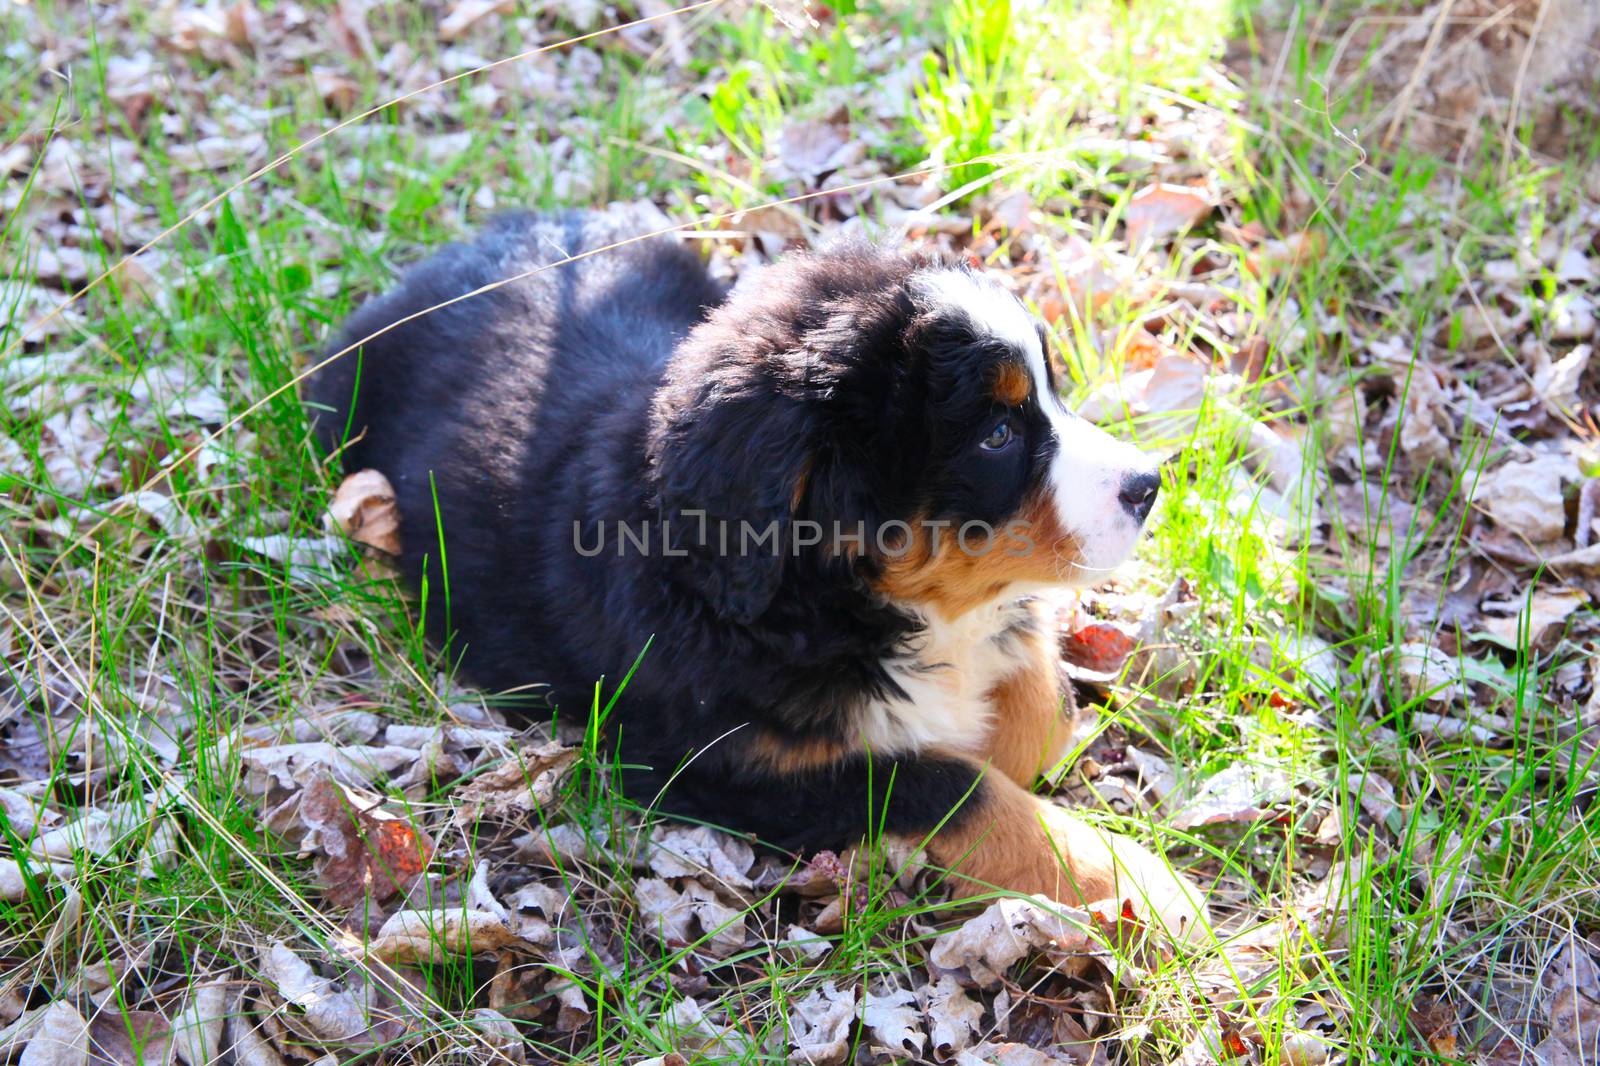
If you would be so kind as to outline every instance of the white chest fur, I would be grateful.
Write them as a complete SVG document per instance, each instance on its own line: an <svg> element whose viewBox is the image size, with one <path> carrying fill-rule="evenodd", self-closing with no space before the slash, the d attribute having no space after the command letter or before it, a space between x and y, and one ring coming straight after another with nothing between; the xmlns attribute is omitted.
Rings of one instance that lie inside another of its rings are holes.
<svg viewBox="0 0 1600 1066"><path fill-rule="evenodd" d="M972 752L980 750L992 727L993 709L990 696L997 683L1018 669L1015 646L1002 635L1026 620L1032 608L1024 601L1002 601L972 610L951 621L932 613L924 616L925 627L910 640L901 654L888 663L888 672L905 694L871 702L861 716L861 739L876 754L899 754L933 747Z"/></svg>

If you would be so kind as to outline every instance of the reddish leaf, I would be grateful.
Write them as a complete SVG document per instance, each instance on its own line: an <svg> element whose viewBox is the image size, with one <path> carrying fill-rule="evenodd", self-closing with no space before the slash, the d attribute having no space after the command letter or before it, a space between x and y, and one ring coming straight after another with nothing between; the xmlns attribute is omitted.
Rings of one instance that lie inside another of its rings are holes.
<svg viewBox="0 0 1600 1066"><path fill-rule="evenodd" d="M1064 638L1062 644L1062 656L1076 666L1104 673L1118 673L1136 646L1134 639L1120 627L1109 623L1094 623L1077 630Z"/></svg>
<svg viewBox="0 0 1600 1066"><path fill-rule="evenodd" d="M1447 1001L1429 996L1421 996L1412 1006L1409 1012L1411 1024L1423 1037L1427 1045L1433 1052L1446 1059L1455 1059L1457 1055L1456 1027L1458 1020L1456 1008Z"/></svg>
<svg viewBox="0 0 1600 1066"><path fill-rule="evenodd" d="M1156 239L1188 229L1205 217L1212 209L1210 198L1204 190L1186 186L1161 183L1148 186L1135 193L1130 202L1126 217L1127 236L1130 245L1136 245L1146 238Z"/></svg>
<svg viewBox="0 0 1600 1066"><path fill-rule="evenodd" d="M435 849L431 839L399 815L377 805L376 798L359 796L325 776L314 780L301 795L300 817L316 834L321 853L315 863L316 874L327 890L328 900L338 906L352 906L370 892L375 902L383 902L405 891L425 869Z"/></svg>

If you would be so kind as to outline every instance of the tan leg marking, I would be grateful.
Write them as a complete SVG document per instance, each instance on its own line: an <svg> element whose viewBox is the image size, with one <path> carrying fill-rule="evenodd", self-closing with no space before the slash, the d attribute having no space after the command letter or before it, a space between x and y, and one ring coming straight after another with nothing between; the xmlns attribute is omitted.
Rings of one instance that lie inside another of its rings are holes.
<svg viewBox="0 0 1600 1066"><path fill-rule="evenodd" d="M1130 839L1101 831L1069 815L1065 810L1033 795L1002 774L989 773L954 824L928 842L929 857L954 873L953 882L957 895L980 895L996 888L1041 895L1075 906L1101 900L1130 901L1138 917L1160 924L1175 935L1193 930L1205 918L1200 894L1185 878L1171 870L1163 860Z"/></svg>
<svg viewBox="0 0 1600 1066"><path fill-rule="evenodd" d="M1024 646L1017 671L997 684L988 696L994 709L994 724L983 754L994 768L1025 788L1061 758L1069 737L1073 708L1071 692L1060 685L1054 644L1041 622L1041 631L1018 634Z"/></svg>

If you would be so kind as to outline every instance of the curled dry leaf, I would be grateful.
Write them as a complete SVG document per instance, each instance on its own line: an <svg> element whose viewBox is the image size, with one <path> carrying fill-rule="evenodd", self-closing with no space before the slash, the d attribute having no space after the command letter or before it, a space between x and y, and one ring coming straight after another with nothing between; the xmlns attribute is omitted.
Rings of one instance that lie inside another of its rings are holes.
<svg viewBox="0 0 1600 1066"><path fill-rule="evenodd" d="M498 817L517 816L549 808L558 799L560 788L580 754L579 749L552 740L534 747L522 749L512 761L478 776L455 793L459 804L454 817L457 825L467 825L488 815Z"/></svg>
<svg viewBox="0 0 1600 1066"><path fill-rule="evenodd" d="M754 851L746 841L704 826L670 826L657 830L652 837L647 856L648 865L657 876L662 878L705 876L719 883L738 888L750 888L753 883L747 874L755 862Z"/></svg>
<svg viewBox="0 0 1600 1066"><path fill-rule="evenodd" d="M1589 603L1589 594L1581 589L1566 588L1553 590L1539 590L1519 605L1520 612L1507 616L1486 617L1480 630L1472 635L1511 649L1543 648L1559 634L1570 616Z"/></svg>
<svg viewBox="0 0 1600 1066"><path fill-rule="evenodd" d="M1126 216L1127 237L1129 245L1137 245L1181 232L1192 227L1207 216L1212 209L1211 199L1203 189L1173 184L1159 183L1146 186L1132 196Z"/></svg>
<svg viewBox="0 0 1600 1066"><path fill-rule="evenodd" d="M642 878L635 885L635 900L646 928L669 949L687 945L693 938L691 930L694 914L692 903L664 880L653 878Z"/></svg>
<svg viewBox="0 0 1600 1066"><path fill-rule="evenodd" d="M238 537L236 542L240 547L286 567L290 578L298 582L314 583L336 568L339 561L345 556L346 546L343 540L333 536L311 537L296 537L286 534Z"/></svg>
<svg viewBox="0 0 1600 1066"><path fill-rule="evenodd" d="M507 896L508 924L517 936L531 944L541 947L554 947L557 940L557 923L572 910L571 900L565 892L550 885L535 881L520 886Z"/></svg>
<svg viewBox="0 0 1600 1066"><path fill-rule="evenodd" d="M936 982L925 985L916 992L927 1020L933 1058L940 1062L947 1062L972 1044L982 1027L983 1008L981 1003L970 997L953 975L944 973Z"/></svg>
<svg viewBox="0 0 1600 1066"><path fill-rule="evenodd" d="M42 859L68 859L79 852L102 856L110 853L116 844L117 837L111 816L107 811L95 808L87 810L71 823L40 835L30 845L31 854Z"/></svg>
<svg viewBox="0 0 1600 1066"><path fill-rule="evenodd" d="M266 1027L261 1020L266 1013L266 1007L258 1002L249 1001L240 996L237 1008L231 1012L227 1027L227 1036L232 1048L234 1059L238 1066L286 1066L285 1060L264 1034Z"/></svg>
<svg viewBox="0 0 1600 1066"><path fill-rule="evenodd" d="M397 556L401 553L400 520L394 490L385 476L377 470L365 469L346 476L338 487L329 505L329 514L341 530L352 540L392 556Z"/></svg>
<svg viewBox="0 0 1600 1066"><path fill-rule="evenodd" d="M919 1058L928 1039L921 1026L921 1016L914 991L879 982L863 999L862 1020L868 1030L875 1045L894 1057Z"/></svg>
<svg viewBox="0 0 1600 1066"><path fill-rule="evenodd" d="M1391 649L1390 664L1402 686L1402 690L1410 699L1420 696L1430 701L1451 702L1463 695L1457 658L1429 644L1418 642L1408 642Z"/></svg>
<svg viewBox="0 0 1600 1066"><path fill-rule="evenodd" d="M333 982L316 974L307 962L281 942L276 942L261 957L261 976L295 1011L286 1012L285 1017L296 1029L302 1029L318 1043L347 1043L360 1040L369 1033L371 1026L365 1010L354 995L337 989Z"/></svg>
<svg viewBox="0 0 1600 1066"><path fill-rule="evenodd" d="M850 140L848 126L838 122L806 120L790 123L780 133L778 145L779 162L789 173L814 183L827 174L858 161L865 154L861 143Z"/></svg>
<svg viewBox="0 0 1600 1066"><path fill-rule="evenodd" d="M479 1008L472 1011L467 1020L469 1025L480 1033L496 1061L508 1062L516 1066L526 1061L526 1043L514 1023L498 1011L488 1008Z"/></svg>
<svg viewBox="0 0 1600 1066"><path fill-rule="evenodd" d="M682 999L663 1010L657 1029L658 1035L665 1043L692 1052L699 1052L709 1057L714 1055L737 1056L743 1043L743 1035L738 1029L719 1024L706 1014L701 1006L692 999ZM666 1061L670 1062L673 1056L667 1056Z"/></svg>
<svg viewBox="0 0 1600 1066"><path fill-rule="evenodd" d="M1377 823L1394 831L1398 830L1402 818L1394 786L1386 779L1370 768L1358 773L1352 771L1347 781L1347 787L1356 797L1361 810Z"/></svg>
<svg viewBox="0 0 1600 1066"><path fill-rule="evenodd" d="M936 938L929 959L943 970L963 970L979 987L992 988L999 985L1005 972L1024 956L1037 951L1057 958L1095 950L1099 947L1089 933L1091 918L1086 912L1058 907L1041 895L1030 899L1012 898L1000 899L959 927Z"/></svg>
<svg viewBox="0 0 1600 1066"><path fill-rule="evenodd" d="M240 748L239 758L244 771L243 783L246 791L261 797L276 789L297 790L324 776L329 776L337 783L353 787L369 785L377 778L413 764L419 756L416 749L401 746L335 745L324 741Z"/></svg>
<svg viewBox="0 0 1600 1066"><path fill-rule="evenodd" d="M54 414L44 422L39 435L38 455L43 464L45 476L57 491L70 498L81 498L95 490L117 488L120 483L120 472L106 457L109 442L106 433L95 421L91 405L83 404Z"/></svg>
<svg viewBox="0 0 1600 1066"><path fill-rule="evenodd" d="M789 1023L792 1046L788 1061L824 1066L835 1066L843 1062L849 1050L851 1025L856 1016L854 987L842 991L830 980L812 991L790 1008Z"/></svg>
<svg viewBox="0 0 1600 1066"><path fill-rule="evenodd" d="M1474 501L1480 501L1498 526L1535 544L1551 541L1561 537L1565 523L1565 508L1562 493L1562 480L1577 478L1576 464L1567 456L1543 455L1527 463L1509 463L1483 475L1474 493Z"/></svg>
<svg viewBox="0 0 1600 1066"><path fill-rule="evenodd" d="M380 929L378 935L366 948L367 957L383 962L409 964L439 961L450 955L480 954L525 944L511 930L501 916L494 912L456 907L428 910L402 910L391 916Z"/></svg>
<svg viewBox="0 0 1600 1066"><path fill-rule="evenodd" d="M642 917L668 947L680 947L696 941L697 937L691 929L691 922L697 922L701 933L709 938L705 947L712 956L725 957L743 948L746 934L744 911L724 904L709 889L693 878L684 879L682 891L675 890L663 880L647 878L636 883L636 896Z"/></svg>
<svg viewBox="0 0 1600 1066"><path fill-rule="evenodd" d="M176 1014L173 1024L173 1044L179 1060L191 1066L207 1066L216 1061L221 1044L222 1032L227 1014L228 980L211 980L193 988L183 1007Z"/></svg>
<svg viewBox="0 0 1600 1066"><path fill-rule="evenodd" d="M0 857L0 901L11 902L21 901L26 895L28 883L21 866L17 860ZM76 875L76 867L70 863L45 863L30 861L27 867L28 874L42 882L67 879Z"/></svg>
<svg viewBox="0 0 1600 1066"><path fill-rule="evenodd" d="M340 113L348 112L354 108L361 95L361 87L357 81L336 68L317 66L311 72L313 84L318 96L333 110Z"/></svg>
<svg viewBox="0 0 1600 1066"><path fill-rule="evenodd" d="M570 1033L576 1031L588 1022L591 1012L582 988L577 982L566 980L553 982L546 988L556 996L558 1007L556 1029L560 1032Z"/></svg>
<svg viewBox="0 0 1600 1066"><path fill-rule="evenodd" d="M1197 793L1184 803L1174 815L1171 823L1174 827L1185 830L1207 825L1256 822L1271 816L1266 808L1291 797L1289 781L1280 773L1239 763L1225 769L1205 781Z"/></svg>
<svg viewBox="0 0 1600 1066"><path fill-rule="evenodd" d="M998 1043L985 1041L961 1052L955 1059L958 1066L1057 1066L1064 1061L1073 1062L1077 1059L1062 1059L1025 1044L1012 1042Z"/></svg>
<svg viewBox="0 0 1600 1066"><path fill-rule="evenodd" d="M782 939L774 943L774 947L780 954L785 953L808 960L815 960L827 955L831 951L832 945L828 939L798 925L790 925Z"/></svg>
<svg viewBox="0 0 1600 1066"><path fill-rule="evenodd" d="M36 825L48 825L60 819L58 814L43 808L34 800L15 789L0 787L0 808L15 834L24 840L31 836Z"/></svg>

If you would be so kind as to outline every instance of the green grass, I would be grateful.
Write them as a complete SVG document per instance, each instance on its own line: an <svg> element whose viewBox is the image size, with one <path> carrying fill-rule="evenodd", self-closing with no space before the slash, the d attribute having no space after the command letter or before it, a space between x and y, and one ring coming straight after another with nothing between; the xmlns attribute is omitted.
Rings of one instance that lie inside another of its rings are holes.
<svg viewBox="0 0 1600 1066"><path fill-rule="evenodd" d="M239 66L163 50L150 15L89 25L70 3L0 10L0 40L19 40L30 17L79 46L66 82L32 59L4 79L0 144L30 147L6 191L0 274L9 301L37 281L49 294L0 318L6 436L21 454L0 498L0 658L28 709L10 714L0 759L25 799L62 813L118 810L104 847L63 850L70 877L23 862L21 898L0 905L1 995L49 1003L86 972L152 948L168 1008L209 976L256 974L259 948L280 938L356 987L394 978L339 951L348 938L296 846L264 826L235 734L245 725L337 738L350 712L373 707L392 722L434 726L481 704L428 648L412 598L381 572L341 561L308 571L249 547L252 537L319 538L334 474L312 448L293 383L336 323L401 267L502 207L652 198L678 222L744 210L804 191L777 163L785 123L834 119L870 140L859 182L930 167L935 193L976 232L991 195L1024 188L1050 231L1046 253L1007 233L973 244L989 265L1066 289L1072 263L1050 261L1066 232L1113 250L1133 192L1151 180L1206 179L1229 206L1169 254L1140 260L1133 280L1221 277L1219 311L1165 319L1160 340L1229 358L1251 334L1268 338L1261 380L1175 416L1134 418L1117 431L1170 453L1160 523L1119 586L1138 605L1183 577L1196 602L1159 634L1177 653L1110 690L1090 756L1130 744L1165 756L1185 789L1239 764L1274 770L1293 788L1278 820L1180 831L1101 795L1080 761L1064 777L1090 819L1141 838L1214 885L1226 932L1284 918L1331 864L1347 863L1349 915L1337 930L1287 931L1270 952L1224 949L1157 963L1129 951L1142 982L1113 990L1126 1061L1168 1062L1217 1016L1195 990L1218 988L1227 1025L1257 1033L1269 1063L1316 1004L1351 1062L1439 1061L1410 1019L1425 999L1455 996L1463 1048L1497 1041L1465 1005L1474 982L1526 980L1562 936L1600 924L1592 757L1562 722L1562 658L1473 648L1483 707L1511 722L1501 747L1429 735L1426 697L1404 686L1392 649L1419 636L1408 612L1464 565L1471 487L1506 444L1481 432L1425 471L1404 463L1395 429L1367 427L1376 497L1343 511L1324 472L1343 444L1335 411L1378 376L1356 341L1393 332L1406 350L1458 334L1480 266L1571 211L1593 144L1555 168L1500 156L1495 141L1459 175L1404 152L1365 159L1344 134L1355 100L1320 114L1327 43L1301 40L1283 74L1304 106L1260 98L1216 75L1216 56L1242 25L1229 5L957 1L925 20L903 6L838 4L818 28L793 36L763 8L690 15L685 67L607 39L529 59L556 85L486 104L473 76L367 119L251 182L235 182L339 120L307 77L263 77L267 55L244 52ZM576 949L505 978L535 1052L551 1058L629 1062L691 1046L661 1020L675 1002L709 999L729 1033L710 1057L769 1062L784 1056L788 1007L828 981L842 988L919 972L929 941L952 917L928 881L900 884L874 860L818 959L773 945L818 907L748 889L752 947L711 962L696 943L664 949L636 909L637 810L608 791L593 733L549 823L571 816L597 846L560 862L557 880L584 908L561 919ZM1078 400L1130 373L1123 351L1163 302L1127 286L1099 309L1046 306ZM454 905L458 870L531 871L506 836L449 828L462 776L452 770L386 791L390 804L440 832L432 888ZM393 1050L418 1061L482 1047L467 1020L496 975L454 951L411 975L430 1002ZM63 213L99 211L116 240L79 236L91 279L165 228L141 281L119 272L84 294L42 339L22 324L62 295L39 271ZM1306 478L1280 497L1263 490L1252 423L1267 411L1302 434ZM135 122L107 89L111 60L147 48L179 77ZM368 27L381 52L403 42L427 70L445 53L431 14L375 8ZM1229 227L1251 222L1280 239L1309 227L1324 249L1292 270L1242 270L1255 251ZM577 32L526 12L466 42L492 60ZM100 472L62 464L53 444L74 407L108 443ZM257 154L200 170L184 157L206 136L262 135ZM1433 247L1447 266L1412 292L1383 293L1403 257ZM1397 805L1379 825L1350 788L1371 770L1394 783ZM150 400L151 375L167 373L225 416ZM591 1016L563 1030L549 974L582 985ZM1176 161L1150 162L1169 122L1198 118L1203 127ZM70 147L81 162L71 180L34 161L48 144ZM905 110L880 116L874 87L900 72ZM56 826L20 827L9 801L3 823L13 853ZM363 64L351 64L365 109L387 84ZM1040 996L1081 993L1062 978L1030 972ZM1341 665L1331 682L1305 662L1327 644ZM890 197L884 180L861 197L868 223ZM118 505L111 481L161 497ZM1308 535L1312 504L1332 525L1325 543ZM1327 811L1341 814L1333 842L1316 842ZM1245 327L1231 338L1214 331L1224 309ZM1426 503L1431 518L1396 512L1393 499ZM113 995L125 1012L146 988ZM1316 329L1313 312L1348 328Z"/></svg>

